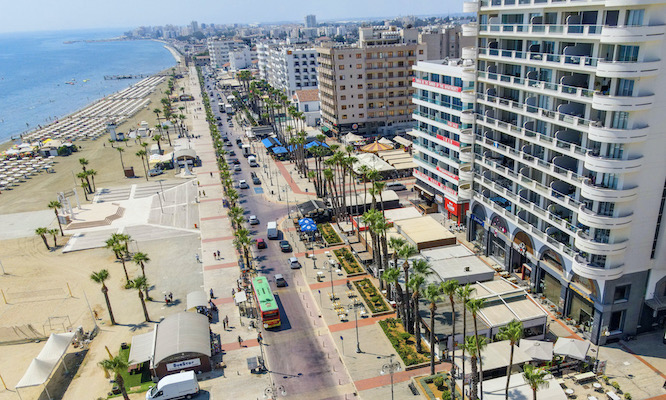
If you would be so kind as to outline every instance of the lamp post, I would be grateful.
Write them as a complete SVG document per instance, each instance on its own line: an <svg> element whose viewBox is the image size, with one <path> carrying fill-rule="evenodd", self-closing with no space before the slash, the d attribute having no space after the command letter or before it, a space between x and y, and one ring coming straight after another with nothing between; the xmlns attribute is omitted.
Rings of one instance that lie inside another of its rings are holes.
<svg viewBox="0 0 666 400"><path fill-rule="evenodd" d="M276 386L274 382L271 382L271 385L265 388L264 391L264 398L273 400L277 398L278 394L282 396L286 396L287 393L284 387L281 385Z"/></svg>
<svg viewBox="0 0 666 400"><path fill-rule="evenodd" d="M600 356L601 343L599 343L597 347L597 360L596 362L597 366L596 370L598 374L598 371L599 365L601 361ZM601 334L604 338L608 338L606 337L610 336L610 332L608 330L604 330Z"/></svg>
<svg viewBox="0 0 666 400"><path fill-rule="evenodd" d="M389 374L391 381L391 399L394 400L394 396L393 377L394 373L401 370L401 366L398 361L394 362L393 360L394 354L391 354L390 357L389 362L383 365L380 371L380 374L383 375Z"/></svg>
<svg viewBox="0 0 666 400"><path fill-rule="evenodd" d="M326 255L328 259L329 271L330 275L331 295L331 300L334 301L335 299L334 289L332 275L332 264L330 258L330 253L329 251L325 251L325 255Z"/></svg>
<svg viewBox="0 0 666 400"><path fill-rule="evenodd" d="M356 338L357 342L356 353L361 353L359 338L358 325L357 307L355 302L354 302L350 304L349 303L348 309L351 310L353 309L355 317L355 322Z"/></svg>

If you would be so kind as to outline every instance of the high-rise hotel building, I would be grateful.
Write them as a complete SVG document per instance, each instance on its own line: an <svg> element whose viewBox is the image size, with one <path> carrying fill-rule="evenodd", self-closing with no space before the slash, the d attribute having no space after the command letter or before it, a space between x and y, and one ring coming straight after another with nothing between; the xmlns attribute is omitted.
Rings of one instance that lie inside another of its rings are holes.
<svg viewBox="0 0 666 400"><path fill-rule="evenodd" d="M476 241L501 264L528 277L534 290L552 303L554 310L569 318L594 343L655 328L666 317L666 246L663 216L666 191L666 108L666 69L661 57L665 57L666 2L660 0L482 0L465 3L464 11L477 13L477 22L463 26L463 34L477 35L476 120L474 126L473 191L468 213L469 239Z"/></svg>

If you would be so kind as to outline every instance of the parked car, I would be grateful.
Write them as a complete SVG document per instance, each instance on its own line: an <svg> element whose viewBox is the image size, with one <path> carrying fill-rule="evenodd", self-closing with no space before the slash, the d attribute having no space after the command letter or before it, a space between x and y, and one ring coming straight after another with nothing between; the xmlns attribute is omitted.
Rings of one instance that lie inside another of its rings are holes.
<svg viewBox="0 0 666 400"><path fill-rule="evenodd" d="M257 249L265 249L267 246L265 240L261 238L257 238L256 241L256 245Z"/></svg>
<svg viewBox="0 0 666 400"><path fill-rule="evenodd" d="M235 151L231 150L229 152L228 150L228 154L229 156L233 156L237 155L235 153Z"/></svg>
<svg viewBox="0 0 666 400"><path fill-rule="evenodd" d="M236 140L236 144L239 145L243 144L242 143L242 139L238 138Z"/></svg>
<svg viewBox="0 0 666 400"><path fill-rule="evenodd" d="M246 181L246 180L239 180L239 188L242 189L246 189L250 187Z"/></svg>
<svg viewBox="0 0 666 400"><path fill-rule="evenodd" d="M237 164L235 165L234 166L234 171L239 172L241 171L241 166Z"/></svg>
<svg viewBox="0 0 666 400"><path fill-rule="evenodd" d="M275 274L274 276L277 288L278 287L286 287L287 285L287 283L283 275L281 274Z"/></svg>
<svg viewBox="0 0 666 400"><path fill-rule="evenodd" d="M236 158L234 158L230 160L231 164L235 165L239 165L240 163L240 161Z"/></svg>
<svg viewBox="0 0 666 400"><path fill-rule="evenodd" d="M280 247L282 252L291 252L292 250L292 248L290 244L287 240L283 240L279 242Z"/></svg>
<svg viewBox="0 0 666 400"><path fill-rule="evenodd" d="M262 184L261 183L261 180L257 177L256 176L252 178L253 184L258 185Z"/></svg>
<svg viewBox="0 0 666 400"><path fill-rule="evenodd" d="M149 170L149 176L157 176L163 174L163 170L160 168L153 168Z"/></svg>
<svg viewBox="0 0 666 400"><path fill-rule="evenodd" d="M399 191L406 190L406 186L404 184L397 182L392 182L385 185L385 189L388 190Z"/></svg>
<svg viewBox="0 0 666 400"><path fill-rule="evenodd" d="M230 141L226 141L228 142L225 142L225 146L228 147L232 147L232 143Z"/></svg>
<svg viewBox="0 0 666 400"><path fill-rule="evenodd" d="M301 268L301 264L300 263L296 257L290 257L288 261L288 263L291 269L297 269Z"/></svg>
<svg viewBox="0 0 666 400"><path fill-rule="evenodd" d="M259 224L259 221L256 215L251 215L248 220L250 224L251 225L255 225Z"/></svg>

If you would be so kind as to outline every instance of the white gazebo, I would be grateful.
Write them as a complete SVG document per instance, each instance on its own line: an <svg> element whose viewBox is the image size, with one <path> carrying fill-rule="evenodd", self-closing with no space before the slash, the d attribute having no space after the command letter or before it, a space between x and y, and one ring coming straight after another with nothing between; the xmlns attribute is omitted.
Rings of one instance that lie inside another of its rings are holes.
<svg viewBox="0 0 666 400"><path fill-rule="evenodd" d="M20 381L15 386L17 393L21 399L19 388L23 388L44 385L44 389L49 399L52 399L46 387L46 383L50 378L57 365L63 357L70 345L75 334L74 332L66 332L68 333L51 334L49 338L37 357L33 359ZM62 361L66 371L68 371L66 364Z"/></svg>

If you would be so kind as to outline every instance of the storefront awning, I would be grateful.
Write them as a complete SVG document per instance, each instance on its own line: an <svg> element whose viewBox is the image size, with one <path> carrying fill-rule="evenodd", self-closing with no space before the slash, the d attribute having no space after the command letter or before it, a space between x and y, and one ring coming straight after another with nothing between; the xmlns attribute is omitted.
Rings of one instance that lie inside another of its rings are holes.
<svg viewBox="0 0 666 400"><path fill-rule="evenodd" d="M285 148L281 146L276 146L278 147L274 147L272 150L274 154L281 154L288 153L288 150Z"/></svg>
<svg viewBox="0 0 666 400"><path fill-rule="evenodd" d="M434 197L435 194L433 190L425 185L418 181L417 181L415 185L415 188L428 195L432 197Z"/></svg>
<svg viewBox="0 0 666 400"><path fill-rule="evenodd" d="M650 299L645 302L646 305L655 311L661 311L666 309L666 303L665 303L658 298L654 298Z"/></svg>
<svg viewBox="0 0 666 400"><path fill-rule="evenodd" d="M128 365L140 364L151 360L153 349L155 331L150 332L134 336L133 335L132 339L128 361Z"/></svg>
<svg viewBox="0 0 666 400"><path fill-rule="evenodd" d="M322 126L321 129L322 132L325 133L329 132L330 130L331 129L325 126Z"/></svg>
<svg viewBox="0 0 666 400"><path fill-rule="evenodd" d="M208 307L208 301L207 294L203 291L195 291L187 294L187 310L191 310L197 307Z"/></svg>

